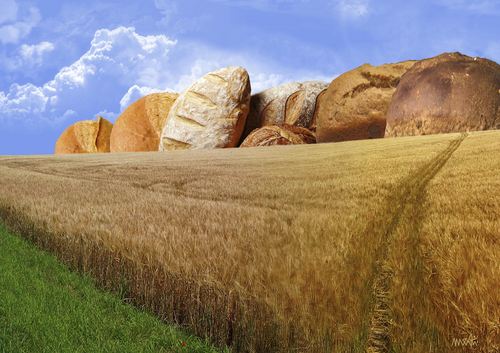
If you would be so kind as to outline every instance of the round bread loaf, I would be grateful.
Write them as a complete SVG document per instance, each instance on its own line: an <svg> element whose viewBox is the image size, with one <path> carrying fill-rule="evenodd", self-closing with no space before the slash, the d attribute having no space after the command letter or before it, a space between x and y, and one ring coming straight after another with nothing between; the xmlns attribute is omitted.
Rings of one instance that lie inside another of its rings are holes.
<svg viewBox="0 0 500 353"><path fill-rule="evenodd" d="M408 136L445 133L490 130L500 128L500 65L488 59L468 56L457 53L445 53L432 58L420 60L402 77L399 85L395 92L387 113L386 137Z"/></svg>
<svg viewBox="0 0 500 353"><path fill-rule="evenodd" d="M158 151L162 129L168 114L175 101L179 95L175 93L166 93L156 93L150 94L135 101L116 119L110 138L110 148L111 152L129 152L152 151Z"/></svg>
<svg viewBox="0 0 500 353"><path fill-rule="evenodd" d="M237 66L224 68L208 73L186 88L178 97L170 111L162 131L159 151L195 149L227 148L236 146L241 136L249 110L251 89L249 76L245 69Z"/></svg>
<svg viewBox="0 0 500 353"><path fill-rule="evenodd" d="M267 89L252 95L250 103L250 109L240 143L254 130L264 126L282 122L288 124L307 128L315 132L318 109L329 83L320 81L307 81L301 83L295 82L287 83Z"/></svg>
<svg viewBox="0 0 500 353"><path fill-rule="evenodd" d="M73 124L64 131L56 142L55 149L55 154L91 153L103 153L110 152L110 137L113 126L113 124L99 116L96 121L90 120L81 121Z"/></svg>
<svg viewBox="0 0 500 353"><path fill-rule="evenodd" d="M277 124L267 125L261 128L256 129L250 133L240 146L241 147L250 147L264 146L285 145L308 144L316 144L316 137L314 133L308 129L284 123L279 123Z"/></svg>
<svg viewBox="0 0 500 353"><path fill-rule="evenodd" d="M416 63L416 61L405 61L400 63L375 66L366 64L345 73L334 79L328 87L319 110L316 133L318 143L380 138L384 137L387 109L402 75Z"/></svg>

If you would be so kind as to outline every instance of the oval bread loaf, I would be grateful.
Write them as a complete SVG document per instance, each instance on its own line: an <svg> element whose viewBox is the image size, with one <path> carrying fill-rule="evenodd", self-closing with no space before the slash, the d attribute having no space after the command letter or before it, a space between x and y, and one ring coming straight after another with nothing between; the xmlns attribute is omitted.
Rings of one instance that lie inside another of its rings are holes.
<svg viewBox="0 0 500 353"><path fill-rule="evenodd" d="M249 77L246 69L236 66L224 68L208 73L186 88L178 97L170 111L162 131L159 151L212 148L220 148L235 147L239 141L249 111L251 90Z"/></svg>
<svg viewBox="0 0 500 353"><path fill-rule="evenodd" d="M267 89L255 94L251 96L250 110L242 137L241 142L255 129L268 125L279 123L284 123L301 127L307 128L314 131L316 127L316 123L318 112L323 96L330 83L319 81L307 81L300 83L296 82L283 84L278 86Z"/></svg>
<svg viewBox="0 0 500 353"><path fill-rule="evenodd" d="M280 123L276 124L268 125L252 131L239 147L250 147L265 146L284 145L309 144L316 144L316 137L314 133L308 129L284 123Z"/></svg>
<svg viewBox="0 0 500 353"><path fill-rule="evenodd" d="M169 112L175 101L179 95L175 93L164 92L150 94L135 101L118 117L114 124L110 139L110 152L129 152L152 151L158 151L162 130Z"/></svg>
<svg viewBox="0 0 500 353"><path fill-rule="evenodd" d="M103 153L110 152L110 137L113 126L113 124L99 116L96 121L90 120L81 121L73 124L64 131L56 142L55 149L55 154L91 153Z"/></svg>
<svg viewBox="0 0 500 353"><path fill-rule="evenodd" d="M384 138L386 123L386 114L393 95L402 77L417 61L410 60L402 62L377 66L366 64L342 74L331 82L326 92L319 110L316 133L318 143L336 142L367 139Z"/></svg>

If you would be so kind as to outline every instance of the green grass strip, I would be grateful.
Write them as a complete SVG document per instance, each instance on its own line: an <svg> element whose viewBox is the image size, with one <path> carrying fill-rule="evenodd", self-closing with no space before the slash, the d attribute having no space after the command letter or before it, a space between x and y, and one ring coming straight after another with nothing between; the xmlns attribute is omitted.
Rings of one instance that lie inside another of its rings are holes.
<svg viewBox="0 0 500 353"><path fill-rule="evenodd" d="M143 352L218 352L212 346L196 337L165 324L153 316L121 301L119 298L109 293L98 290L90 277L84 277L72 272L63 264L50 254L36 249L33 245L18 237L11 234L0 224L0 353L7 352Z"/></svg>

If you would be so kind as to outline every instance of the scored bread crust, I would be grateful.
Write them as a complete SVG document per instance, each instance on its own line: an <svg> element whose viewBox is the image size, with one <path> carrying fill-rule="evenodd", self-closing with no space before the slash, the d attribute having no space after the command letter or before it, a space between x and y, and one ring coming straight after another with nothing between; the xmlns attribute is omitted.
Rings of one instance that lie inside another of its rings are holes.
<svg viewBox="0 0 500 353"><path fill-rule="evenodd" d="M318 109L329 84L328 82L316 81L306 81L304 82L295 82L287 83L267 89L252 95L250 105L250 111L248 115L246 124L240 140L240 144L255 129L268 125L279 123L285 123L310 129L315 131Z"/></svg>
<svg viewBox="0 0 500 353"><path fill-rule="evenodd" d="M179 95L175 93L164 92L150 94L135 101L117 118L111 134L110 143L110 148L111 152L130 152L153 151L158 151L162 127L163 127L168 114L175 101Z"/></svg>
<svg viewBox="0 0 500 353"><path fill-rule="evenodd" d="M316 143L316 137L314 133L308 129L284 123L275 124L269 125L256 129L250 133L240 146L241 147L251 147L266 146L285 145L310 144Z"/></svg>
<svg viewBox="0 0 500 353"><path fill-rule="evenodd" d="M249 111L251 89L249 76L244 68L233 66L213 71L205 75L186 88L179 96L170 111L162 131L159 151L209 148L226 148L235 147L239 140Z"/></svg>
<svg viewBox="0 0 500 353"><path fill-rule="evenodd" d="M73 124L64 131L56 142L55 150L55 154L91 153L105 153L110 152L110 135L113 127L112 123L98 116L97 121L89 120L81 121Z"/></svg>

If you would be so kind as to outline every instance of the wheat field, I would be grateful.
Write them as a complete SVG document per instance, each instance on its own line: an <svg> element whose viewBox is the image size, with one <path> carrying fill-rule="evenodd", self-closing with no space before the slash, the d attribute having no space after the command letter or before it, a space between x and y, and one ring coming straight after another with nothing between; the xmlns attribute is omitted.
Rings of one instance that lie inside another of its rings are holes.
<svg viewBox="0 0 500 353"><path fill-rule="evenodd" d="M30 156L0 156L0 219L8 228L54 254L80 272L89 273L104 288L126 294L127 300L167 321L175 323L236 352L305 352L372 351L419 352L460 350L493 351L500 349L500 176L500 132L490 131L309 145L161 152Z"/></svg>

